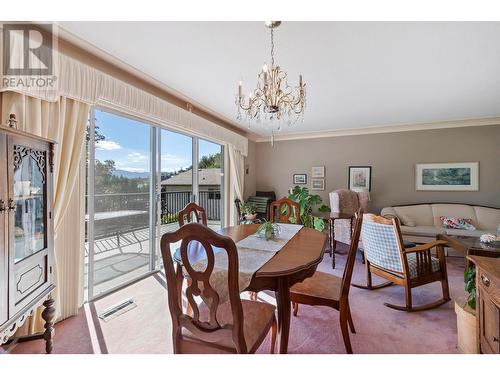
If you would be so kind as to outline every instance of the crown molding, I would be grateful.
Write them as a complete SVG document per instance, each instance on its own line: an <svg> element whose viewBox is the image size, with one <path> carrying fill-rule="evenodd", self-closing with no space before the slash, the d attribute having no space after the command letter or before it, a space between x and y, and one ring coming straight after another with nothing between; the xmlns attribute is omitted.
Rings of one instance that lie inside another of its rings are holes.
<svg viewBox="0 0 500 375"><path fill-rule="evenodd" d="M494 125L500 125L500 117L489 117L485 118L480 118L456 120L425 123L403 124L358 128L342 129L318 132L311 132L284 134L275 134L274 141L282 141L308 139L358 135L377 134L411 131L430 130L453 128L472 127ZM270 136L262 136L255 138L248 138L252 141L257 142L270 142Z"/></svg>

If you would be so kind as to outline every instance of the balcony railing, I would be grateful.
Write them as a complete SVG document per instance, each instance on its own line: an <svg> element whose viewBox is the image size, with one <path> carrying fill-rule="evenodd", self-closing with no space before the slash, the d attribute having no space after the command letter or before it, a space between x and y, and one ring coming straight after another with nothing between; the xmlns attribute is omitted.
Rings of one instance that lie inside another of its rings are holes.
<svg viewBox="0 0 500 375"><path fill-rule="evenodd" d="M94 199L94 210L96 213L117 211L144 211L149 212L150 202L150 193L123 193L101 194L95 194ZM193 200L192 191L181 191L177 192L161 192L161 215L175 215ZM208 220L221 220L221 193L219 189L212 191L203 191L199 192L199 203L206 211Z"/></svg>

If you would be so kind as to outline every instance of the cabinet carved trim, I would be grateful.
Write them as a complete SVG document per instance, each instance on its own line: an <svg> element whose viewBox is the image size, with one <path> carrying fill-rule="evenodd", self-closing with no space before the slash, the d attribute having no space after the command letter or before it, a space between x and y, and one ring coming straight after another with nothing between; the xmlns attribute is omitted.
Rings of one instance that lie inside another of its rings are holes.
<svg viewBox="0 0 500 375"><path fill-rule="evenodd" d="M44 301L47 299L48 295L47 294L44 298L40 299L37 303L33 305L10 324L7 328L0 332L0 345L5 344L15 333L21 326L23 326L28 318L33 315L38 308L43 305Z"/></svg>
<svg viewBox="0 0 500 375"><path fill-rule="evenodd" d="M42 267L38 264L37 265L26 271L22 274L20 276L16 286L17 290L19 293L23 294L38 284L43 276L43 271ZM34 278L32 274L29 273L34 272L35 272L38 271L38 277L34 282ZM28 278L28 283L30 284L25 284L27 283L22 281L27 279ZM31 281L29 278L32 278Z"/></svg>
<svg viewBox="0 0 500 375"><path fill-rule="evenodd" d="M16 170L19 169L23 159L28 156L32 157L32 159L36 162L39 169L42 175L42 182L45 183L46 179L45 172L46 156L44 151L37 150L21 145L14 145L13 156L14 169Z"/></svg>

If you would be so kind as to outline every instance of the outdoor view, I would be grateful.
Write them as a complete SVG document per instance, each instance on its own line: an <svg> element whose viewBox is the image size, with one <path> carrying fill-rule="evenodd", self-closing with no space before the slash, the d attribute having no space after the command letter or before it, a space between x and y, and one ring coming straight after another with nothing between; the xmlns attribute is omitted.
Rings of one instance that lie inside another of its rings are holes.
<svg viewBox="0 0 500 375"><path fill-rule="evenodd" d="M158 131L160 160L159 171L161 192L157 215L158 219L150 223L150 211L152 199L150 189L152 177L151 173L151 134L153 127L138 121L96 109L94 118L95 128L95 143L87 145L94 148L95 157L93 181L88 180L88 187L93 187L93 196L87 195L87 202L93 203L94 213L91 218L87 208L86 265L89 299L146 273L161 264L158 240L163 233L177 229L177 213L197 195L198 203L206 209L209 224L214 230L221 227L222 202L221 195L221 163L222 147L218 144L198 139L198 188L193 190L193 137L162 129ZM89 238L89 226L93 223L93 238ZM93 262L88 256L93 247ZM86 139L91 140L89 132Z"/></svg>

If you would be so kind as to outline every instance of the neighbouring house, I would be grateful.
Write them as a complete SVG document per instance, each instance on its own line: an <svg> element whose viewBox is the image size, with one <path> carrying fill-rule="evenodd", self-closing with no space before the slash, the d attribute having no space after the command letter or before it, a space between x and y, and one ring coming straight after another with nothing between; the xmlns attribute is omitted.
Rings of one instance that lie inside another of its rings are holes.
<svg viewBox="0 0 500 375"><path fill-rule="evenodd" d="M198 169L198 176L199 192L214 192L210 197L212 199L220 199L220 190L222 179L220 168L212 168L208 169ZM162 181L161 180L162 192L179 192L192 191L193 177L192 169L180 173Z"/></svg>

